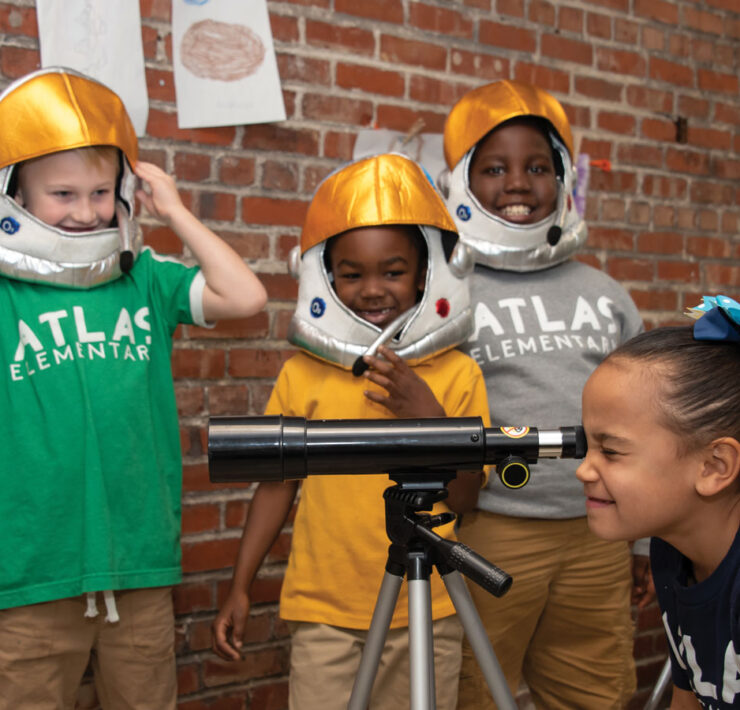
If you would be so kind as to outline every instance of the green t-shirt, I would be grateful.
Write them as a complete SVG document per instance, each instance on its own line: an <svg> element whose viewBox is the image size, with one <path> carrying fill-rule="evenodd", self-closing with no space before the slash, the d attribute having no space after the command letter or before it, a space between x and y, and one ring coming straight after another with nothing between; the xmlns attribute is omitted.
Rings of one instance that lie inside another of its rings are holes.
<svg viewBox="0 0 740 710"><path fill-rule="evenodd" d="M161 259L145 248L130 273L95 289L77 290L0 278L0 401L4 419L0 437L0 609L74 596L86 592L167 585L180 581L180 525L181 463L179 430L170 362L173 332L179 323L202 322L202 274L175 261Z"/></svg>

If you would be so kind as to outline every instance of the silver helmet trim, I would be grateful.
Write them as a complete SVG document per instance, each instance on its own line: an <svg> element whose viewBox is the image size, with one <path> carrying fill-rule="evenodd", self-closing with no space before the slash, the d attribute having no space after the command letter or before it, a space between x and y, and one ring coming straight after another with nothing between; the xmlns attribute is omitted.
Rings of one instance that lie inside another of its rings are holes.
<svg viewBox="0 0 740 710"><path fill-rule="evenodd" d="M423 361L466 340L472 332L473 324L470 296L466 277L474 263L468 248L459 240L448 261L443 248L441 230L421 224L420 230L427 243L428 265L423 295L396 334L388 335L386 345L413 365ZM287 338L291 343L322 359L349 370L385 332L381 328L361 318L338 299L325 265L324 256L327 241L323 241L307 250L300 259L295 254L289 257L290 271L299 275L299 292L295 311L289 326Z"/></svg>

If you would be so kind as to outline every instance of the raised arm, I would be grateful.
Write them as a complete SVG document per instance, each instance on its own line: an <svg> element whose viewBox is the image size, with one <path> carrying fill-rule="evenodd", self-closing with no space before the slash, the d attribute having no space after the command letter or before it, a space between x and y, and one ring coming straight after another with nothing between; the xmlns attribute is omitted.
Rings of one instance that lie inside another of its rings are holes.
<svg viewBox="0 0 740 710"><path fill-rule="evenodd" d="M289 515L298 485L296 481L284 482L263 482L259 484L250 503L236 563L228 596L212 625L212 650L224 660L239 660L250 605L249 588L262 562L275 541Z"/></svg>
<svg viewBox="0 0 740 710"><path fill-rule="evenodd" d="M153 163L138 162L134 170L136 174L149 188L148 192L142 189L137 191L137 197L152 215L169 226L191 251L201 268L206 284L203 295L203 308L205 320L212 321L223 319L248 317L262 310L267 298L264 286L239 255L213 232L199 221L183 204L172 178Z"/></svg>

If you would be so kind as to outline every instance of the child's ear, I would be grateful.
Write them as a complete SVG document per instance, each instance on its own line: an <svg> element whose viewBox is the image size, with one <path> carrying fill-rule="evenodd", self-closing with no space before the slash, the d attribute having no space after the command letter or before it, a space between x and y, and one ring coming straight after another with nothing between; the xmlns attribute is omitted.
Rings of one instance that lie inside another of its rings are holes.
<svg viewBox="0 0 740 710"><path fill-rule="evenodd" d="M704 466L696 482L696 489L699 495L707 497L717 494L729 488L740 478L740 442L733 437L722 437L714 441L705 448Z"/></svg>
<svg viewBox="0 0 740 710"><path fill-rule="evenodd" d="M25 207L22 189L19 185L14 195L13 194L13 198L16 202L18 204L22 207Z"/></svg>

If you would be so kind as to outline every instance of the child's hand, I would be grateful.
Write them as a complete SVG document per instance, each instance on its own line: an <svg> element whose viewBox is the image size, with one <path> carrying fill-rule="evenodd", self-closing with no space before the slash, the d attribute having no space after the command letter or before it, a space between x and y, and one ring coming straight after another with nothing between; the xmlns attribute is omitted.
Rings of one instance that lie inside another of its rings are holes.
<svg viewBox="0 0 740 710"><path fill-rule="evenodd" d="M141 189L136 190L136 196L142 203L150 214L170 225L176 212L185 209L175 185L174 179L157 166L151 163L138 161L134 168L134 172L148 188L148 191Z"/></svg>
<svg viewBox="0 0 740 710"><path fill-rule="evenodd" d="M386 360L373 356L367 356L363 359L372 367L365 374L366 378L384 388L388 392L387 396L375 391L365 391L365 397L385 407L396 416L402 418L445 417L444 410L427 384L394 352L385 346L381 346L378 351Z"/></svg>
<svg viewBox="0 0 740 710"><path fill-rule="evenodd" d="M243 635L250 607L249 598L245 592L236 592L232 589L224 605L219 612L212 624L212 649L217 655L225 660L233 661L240 660L240 650L243 644ZM231 632L229 640L229 629Z"/></svg>

